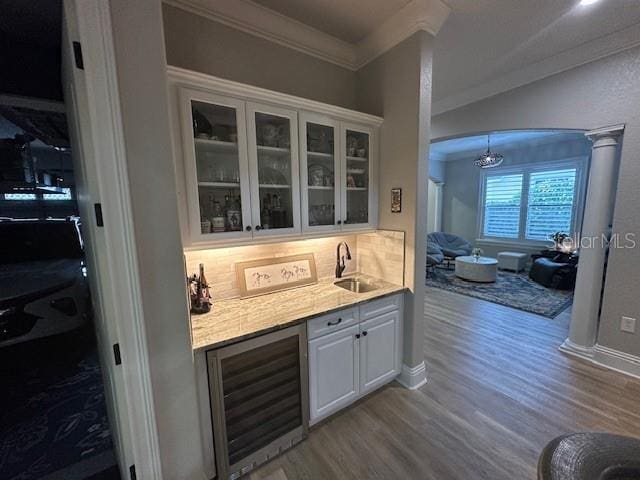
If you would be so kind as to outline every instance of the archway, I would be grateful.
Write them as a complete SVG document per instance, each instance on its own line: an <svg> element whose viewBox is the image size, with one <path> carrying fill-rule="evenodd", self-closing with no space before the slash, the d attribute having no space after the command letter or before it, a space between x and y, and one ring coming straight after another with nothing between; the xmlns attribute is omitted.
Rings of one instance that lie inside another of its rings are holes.
<svg viewBox="0 0 640 480"><path fill-rule="evenodd" d="M604 274L608 249L606 240L610 234L613 220L613 210L619 163L618 146L625 126L616 126L590 131L574 129L526 129L474 132L470 134L458 134L437 138L432 141L432 152L429 165L436 165L435 172L446 170L437 164L446 160L459 149L467 155L475 149L478 155L482 153L479 141L489 136L493 137L494 149L504 143L501 139L509 137L522 139L545 138L555 135L565 135L585 138L591 141L590 150L592 161L587 164L583 181L586 188L582 198L584 209L580 212L581 220L574 223L575 242L582 246L579 263L569 336L560 348L567 353L592 359L596 347L599 318L601 308ZM519 220L520 229L527 227L527 234L519 232L520 238L528 239L528 226L521 216ZM512 167L520 161L506 160L500 168ZM479 240L486 225L476 221ZM470 215L462 222L469 226ZM447 228L447 215L443 215L445 228ZM585 238L591 240L587 246L582 243ZM473 162L469 162L468 169L474 170ZM471 198L476 193L470 188ZM466 231L471 232L470 226Z"/></svg>

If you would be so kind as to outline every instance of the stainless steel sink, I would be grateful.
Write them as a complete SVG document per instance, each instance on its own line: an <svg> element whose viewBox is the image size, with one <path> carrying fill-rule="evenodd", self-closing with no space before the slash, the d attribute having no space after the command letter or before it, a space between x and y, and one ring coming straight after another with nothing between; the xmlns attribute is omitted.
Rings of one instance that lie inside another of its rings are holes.
<svg viewBox="0 0 640 480"><path fill-rule="evenodd" d="M364 280L356 278L347 278L349 279L340 280L333 283L338 287L356 293L363 293L373 291L377 289L377 286Z"/></svg>

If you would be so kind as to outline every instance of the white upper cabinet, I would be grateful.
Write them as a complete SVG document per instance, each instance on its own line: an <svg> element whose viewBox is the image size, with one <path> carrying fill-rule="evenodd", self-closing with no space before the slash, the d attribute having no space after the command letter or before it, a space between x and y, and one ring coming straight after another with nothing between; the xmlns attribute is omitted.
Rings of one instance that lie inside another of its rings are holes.
<svg viewBox="0 0 640 480"><path fill-rule="evenodd" d="M262 241L266 238L290 239L307 235L330 234L337 231L375 229L377 224L377 130L383 119L366 114L177 69L170 67L173 112L180 126L175 145L177 181L183 238L186 247L216 246Z"/></svg>
<svg viewBox="0 0 640 480"><path fill-rule="evenodd" d="M245 112L245 102L239 100L182 88L180 95L180 101L182 121L182 133L190 231L191 238L196 242L243 237L251 237L251 231L246 229L251 225L250 191Z"/></svg>
<svg viewBox="0 0 640 480"><path fill-rule="evenodd" d="M341 176L342 182L341 195L341 218L343 229L372 228L375 224L376 211L375 207L377 201L375 183L377 163L374 161L377 153L374 130L368 127L345 123L341 124Z"/></svg>
<svg viewBox="0 0 640 480"><path fill-rule="evenodd" d="M340 121L327 117L303 112L300 117L302 208L302 217L303 231L307 232L338 231L376 228L376 164L375 160L377 152L374 128Z"/></svg>
<svg viewBox="0 0 640 480"><path fill-rule="evenodd" d="M302 202L302 214L303 230L308 232L315 231L319 232L340 230L341 219L341 194L340 125L338 121L325 116L303 113L300 117L300 131Z"/></svg>
<svg viewBox="0 0 640 480"><path fill-rule="evenodd" d="M280 108L252 103L247 103L247 125L249 145L249 170L251 187L252 227L255 236L281 235L300 232L300 183L298 153L298 125L297 112Z"/></svg>

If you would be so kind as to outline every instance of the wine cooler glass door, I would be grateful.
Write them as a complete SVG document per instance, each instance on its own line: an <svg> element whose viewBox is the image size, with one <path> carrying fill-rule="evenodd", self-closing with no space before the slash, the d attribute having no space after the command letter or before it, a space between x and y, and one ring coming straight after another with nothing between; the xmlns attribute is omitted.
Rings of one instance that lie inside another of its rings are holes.
<svg viewBox="0 0 640 480"><path fill-rule="evenodd" d="M190 217L192 225L192 235L196 241L208 241L212 239L247 236L252 235L247 228L250 224L249 209L249 191L244 102L236 100L184 90L182 106L186 109L185 116L189 123L185 128L186 171L189 194L193 197L195 191L198 198L189 198Z"/></svg>
<svg viewBox="0 0 640 480"><path fill-rule="evenodd" d="M342 220L340 214L340 190L339 123L332 119L306 114L302 116L301 125L302 130L301 141L301 150L302 215L304 231L329 231L341 229Z"/></svg>
<svg viewBox="0 0 640 480"><path fill-rule="evenodd" d="M299 172L297 112L258 104L250 103L247 108L252 206L252 222L255 236L278 235L300 232Z"/></svg>

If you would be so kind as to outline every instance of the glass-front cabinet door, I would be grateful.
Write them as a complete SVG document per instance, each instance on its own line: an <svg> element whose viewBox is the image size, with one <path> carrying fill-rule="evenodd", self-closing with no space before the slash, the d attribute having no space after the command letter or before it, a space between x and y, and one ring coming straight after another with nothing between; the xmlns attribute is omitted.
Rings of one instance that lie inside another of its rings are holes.
<svg viewBox="0 0 640 480"><path fill-rule="evenodd" d="M298 137L298 127L297 112L249 102L247 108L247 127L249 143L249 158L251 185L252 209L251 218L255 236L278 235L300 232L300 207Z"/></svg>
<svg viewBox="0 0 640 480"><path fill-rule="evenodd" d="M300 125L301 129L301 164L302 202L302 222L304 231L322 231L339 230L342 222L340 215L341 184L340 177L340 133L339 122L329 118L305 113L301 115Z"/></svg>
<svg viewBox="0 0 640 480"><path fill-rule="evenodd" d="M373 221L373 179L375 174L373 158L375 154L372 141L373 131L365 127L342 124L342 179L341 219L343 223L344 229L369 227Z"/></svg>
<svg viewBox="0 0 640 480"><path fill-rule="evenodd" d="M181 90L181 104L183 109L184 129L185 168L191 230L194 241L207 241L234 237L251 236L251 231L246 228L250 226L250 196L246 140L245 105L243 101L189 90Z"/></svg>

